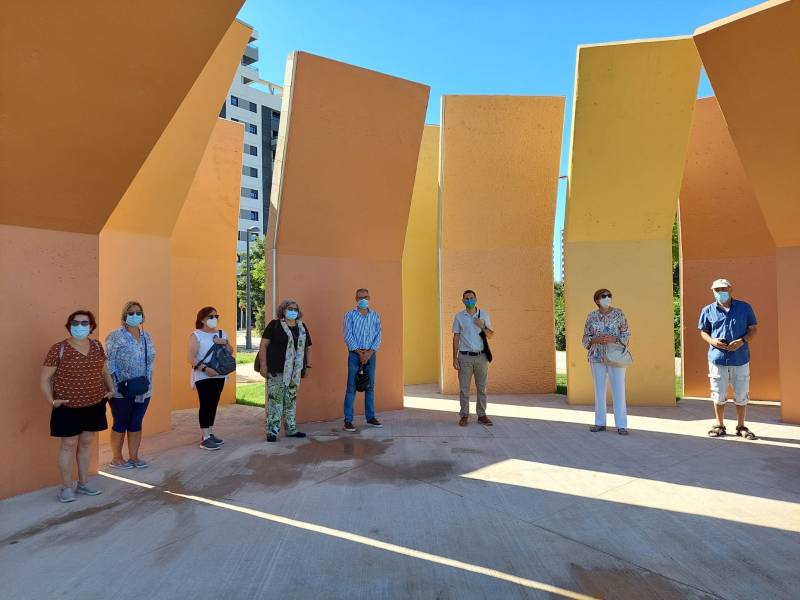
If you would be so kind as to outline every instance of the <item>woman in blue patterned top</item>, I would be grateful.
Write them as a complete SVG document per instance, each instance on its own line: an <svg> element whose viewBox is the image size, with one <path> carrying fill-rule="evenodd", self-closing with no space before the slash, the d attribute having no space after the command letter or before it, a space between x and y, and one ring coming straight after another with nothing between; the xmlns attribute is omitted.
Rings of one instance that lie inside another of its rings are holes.
<svg viewBox="0 0 800 600"><path fill-rule="evenodd" d="M144 321L144 312L140 303L130 300L124 306L121 317L122 326L112 331L106 338L106 351L108 359L108 368L117 388L117 392L110 402L113 418L113 424L110 436L110 444L113 455L110 466L119 469L145 468L149 465L138 457L142 434L142 422L151 398L152 388L152 373L155 350L150 336L141 326ZM127 434L129 460L125 460L122 455L123 442Z"/></svg>
<svg viewBox="0 0 800 600"><path fill-rule="evenodd" d="M617 343L627 347L631 333L625 316L621 309L612 307L612 294L607 288L595 291L593 298L597 308L587 316L582 341L583 346L588 350L588 360L592 370L595 392L595 424L589 429L593 432L604 431L606 427L606 379L610 379L611 385L615 424L620 435L628 435L625 390L625 367L607 365L606 355L608 344Z"/></svg>

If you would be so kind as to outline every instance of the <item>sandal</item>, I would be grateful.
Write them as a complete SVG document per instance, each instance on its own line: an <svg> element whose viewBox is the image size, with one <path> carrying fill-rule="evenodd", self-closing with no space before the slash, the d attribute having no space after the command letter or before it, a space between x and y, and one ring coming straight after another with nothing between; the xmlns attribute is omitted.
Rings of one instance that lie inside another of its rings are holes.
<svg viewBox="0 0 800 600"><path fill-rule="evenodd" d="M620 435L628 435L629 431L625 428L618 428L616 432Z"/></svg>
<svg viewBox="0 0 800 600"><path fill-rule="evenodd" d="M708 437L721 437L726 435L726 429L724 425L715 425L712 429L708 431Z"/></svg>
<svg viewBox="0 0 800 600"><path fill-rule="evenodd" d="M746 426L736 426L736 436L743 437L748 440L754 440L758 439L756 435L751 432Z"/></svg>

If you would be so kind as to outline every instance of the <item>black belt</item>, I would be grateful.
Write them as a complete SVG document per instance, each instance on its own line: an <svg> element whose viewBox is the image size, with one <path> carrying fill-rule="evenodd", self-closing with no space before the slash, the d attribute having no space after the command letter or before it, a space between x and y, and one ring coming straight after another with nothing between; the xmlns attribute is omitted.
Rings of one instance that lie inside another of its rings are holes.
<svg viewBox="0 0 800 600"><path fill-rule="evenodd" d="M460 351L459 353L463 355L476 356L477 356L481 355L485 353L485 351L474 352L464 351Z"/></svg>

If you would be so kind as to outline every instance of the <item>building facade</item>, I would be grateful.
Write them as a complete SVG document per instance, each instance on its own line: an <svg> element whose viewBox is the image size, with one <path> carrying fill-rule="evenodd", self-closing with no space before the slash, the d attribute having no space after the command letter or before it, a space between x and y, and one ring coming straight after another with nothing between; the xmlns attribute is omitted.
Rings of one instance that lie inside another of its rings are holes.
<svg viewBox="0 0 800 600"><path fill-rule="evenodd" d="M240 195L240 209L237 251L245 252L247 229L258 226L260 238L266 230L273 168L280 118L282 88L260 78L256 64L259 58L259 50L254 44L259 35L254 31L245 50L225 102L220 113L221 117L244 125L245 133Z"/></svg>

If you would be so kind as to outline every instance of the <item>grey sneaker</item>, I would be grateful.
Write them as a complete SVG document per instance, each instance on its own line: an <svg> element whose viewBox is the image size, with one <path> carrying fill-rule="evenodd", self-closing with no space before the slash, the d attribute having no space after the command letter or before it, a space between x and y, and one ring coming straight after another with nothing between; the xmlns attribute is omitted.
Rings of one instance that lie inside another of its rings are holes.
<svg viewBox="0 0 800 600"><path fill-rule="evenodd" d="M199 447L206 450L219 450L220 446L210 437L202 441Z"/></svg>
<svg viewBox="0 0 800 600"><path fill-rule="evenodd" d="M221 439L217 437L212 433L211 432L210 437L217 445L221 445L225 442Z"/></svg>
<svg viewBox="0 0 800 600"><path fill-rule="evenodd" d="M132 461L125 461L121 463L116 462L112 461L108 464L112 468L120 470L128 470L134 468Z"/></svg>
<svg viewBox="0 0 800 600"><path fill-rule="evenodd" d="M88 484L84 484L79 482L75 490L75 493L90 496L96 496L102 494L102 490L90 487Z"/></svg>
<svg viewBox="0 0 800 600"><path fill-rule="evenodd" d="M60 502L65 503L74 502L76 499L75 493L72 487L64 487L62 486L59 490L57 497Z"/></svg>
<svg viewBox="0 0 800 600"><path fill-rule="evenodd" d="M132 467L141 469L144 468L148 468L149 464L146 462L139 459L133 460L132 458L129 462L129 464L133 466Z"/></svg>

